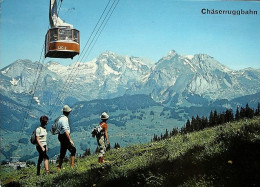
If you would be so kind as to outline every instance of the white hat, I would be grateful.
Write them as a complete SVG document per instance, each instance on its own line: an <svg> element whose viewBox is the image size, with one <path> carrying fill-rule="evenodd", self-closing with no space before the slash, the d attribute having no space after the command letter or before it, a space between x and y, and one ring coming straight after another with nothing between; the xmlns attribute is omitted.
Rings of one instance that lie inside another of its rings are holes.
<svg viewBox="0 0 260 187"><path fill-rule="evenodd" d="M61 111L67 112L71 112L72 109L67 105L64 105L63 110Z"/></svg>
<svg viewBox="0 0 260 187"><path fill-rule="evenodd" d="M105 112L103 112L100 117L101 120L104 120L109 118L109 115Z"/></svg>

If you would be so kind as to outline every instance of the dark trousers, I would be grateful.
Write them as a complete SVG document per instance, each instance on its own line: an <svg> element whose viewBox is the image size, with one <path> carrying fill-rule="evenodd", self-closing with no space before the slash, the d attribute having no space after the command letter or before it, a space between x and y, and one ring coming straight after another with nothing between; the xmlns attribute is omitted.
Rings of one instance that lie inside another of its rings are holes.
<svg viewBox="0 0 260 187"><path fill-rule="evenodd" d="M65 155L66 155L66 151L69 150L71 154L70 156L75 156L76 152L76 148L71 144L66 135L67 134L60 134L59 133L58 138L60 142L60 159L64 159Z"/></svg>
<svg viewBox="0 0 260 187"><path fill-rule="evenodd" d="M42 150L40 146L36 146L36 148L39 154L38 163L40 164L43 160L44 159L50 160L49 159L49 158L46 151L46 146L47 145L43 146L45 149L45 151Z"/></svg>

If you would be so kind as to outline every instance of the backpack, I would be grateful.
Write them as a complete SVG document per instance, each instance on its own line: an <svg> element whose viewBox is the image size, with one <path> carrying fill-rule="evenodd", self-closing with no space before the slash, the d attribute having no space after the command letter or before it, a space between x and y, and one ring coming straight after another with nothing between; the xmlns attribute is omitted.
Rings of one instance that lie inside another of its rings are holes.
<svg viewBox="0 0 260 187"><path fill-rule="evenodd" d="M50 131L52 134L53 135L59 134L59 133L61 130L60 126L58 122L59 120L62 116L61 116L57 118L52 125Z"/></svg>
<svg viewBox="0 0 260 187"><path fill-rule="evenodd" d="M92 137L98 137L104 134L102 126L103 126L103 122L102 125L98 125L97 127L94 127L91 133L92 135Z"/></svg>
<svg viewBox="0 0 260 187"><path fill-rule="evenodd" d="M31 136L30 141L33 145L37 144L36 137L36 132L37 128L40 128L38 127L32 132ZM41 132L41 129L40 130Z"/></svg>

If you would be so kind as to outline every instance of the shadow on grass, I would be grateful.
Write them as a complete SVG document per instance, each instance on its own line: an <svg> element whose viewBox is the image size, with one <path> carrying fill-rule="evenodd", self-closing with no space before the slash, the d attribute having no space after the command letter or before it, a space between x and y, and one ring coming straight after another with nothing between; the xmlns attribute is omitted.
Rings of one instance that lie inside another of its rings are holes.
<svg viewBox="0 0 260 187"><path fill-rule="evenodd" d="M241 130L240 132L220 135L213 141L211 146L218 145L222 145L222 151L212 155L206 154L208 153L204 146L196 146L189 150L184 154L173 160L169 160L169 152L165 149L158 149L152 154L156 156L150 161L149 166L142 168L137 168L134 170L129 170L124 173L117 167L119 163L117 165L109 164L102 167L98 165L92 165L91 169L79 174L75 170L53 178L51 186L111 186L115 187L142 186L168 186L172 187L176 186L185 185L191 186L201 180L205 181L212 186L260 186L260 141L254 138L254 136L259 134L260 130L253 126ZM127 162L128 158L124 161Z"/></svg>
<svg viewBox="0 0 260 187"><path fill-rule="evenodd" d="M131 172L127 177L121 177L110 181L106 181L106 184L113 186L169 186L177 186L182 185L193 179L201 179L209 181L214 186L260 186L260 141L253 142L238 136L235 136L230 138L225 146L227 148L225 152L216 154L202 158L199 157L200 153L206 149L200 146L197 146L187 152L183 155L172 161L164 159L153 163L148 167L143 169L139 169Z"/></svg>

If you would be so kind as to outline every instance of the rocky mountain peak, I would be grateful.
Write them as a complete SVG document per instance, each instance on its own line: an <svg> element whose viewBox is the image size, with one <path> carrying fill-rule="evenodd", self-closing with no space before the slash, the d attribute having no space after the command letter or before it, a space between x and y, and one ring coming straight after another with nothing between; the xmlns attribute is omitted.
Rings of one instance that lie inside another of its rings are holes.
<svg viewBox="0 0 260 187"><path fill-rule="evenodd" d="M210 56L205 54L187 55L179 55L175 50L171 50L166 56L162 58L151 68L146 64L143 58L123 55L119 55L110 51L105 52L99 55L99 57L87 63L77 62L76 69L73 63L67 66L52 61L45 64L40 64L44 67L39 81L43 81L38 84L43 88L37 97L41 100L45 98L50 104L57 93L59 89L63 89L64 85L70 86L62 98L71 97L80 100L88 100L100 98L112 98L123 95L126 93L135 94L145 94L150 95L158 101L169 103L184 103L191 102L187 98L191 95L198 95L210 99L231 99L238 96L253 94L260 91L260 71L251 69L236 71L231 70ZM19 93L29 93L32 89L35 80L35 74L40 63L34 63L28 60L17 60L16 62L1 70L2 86L4 90Z"/></svg>

